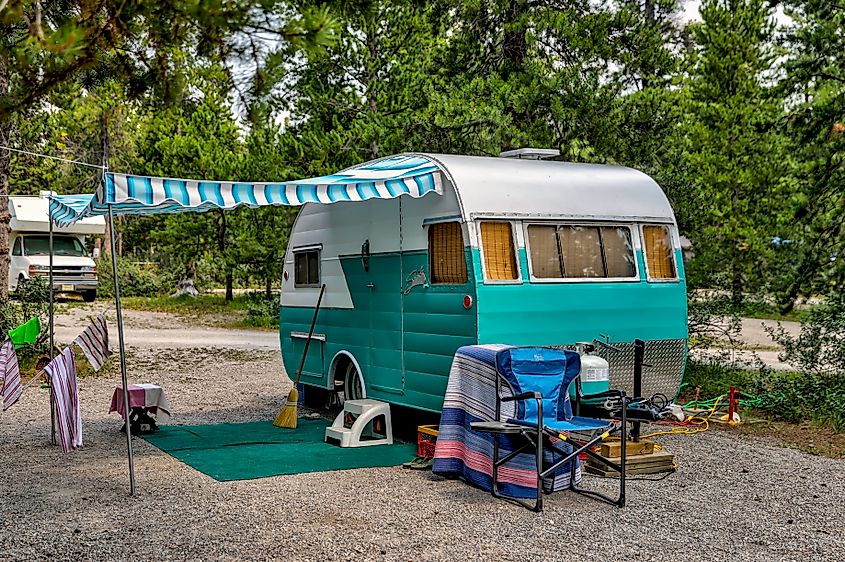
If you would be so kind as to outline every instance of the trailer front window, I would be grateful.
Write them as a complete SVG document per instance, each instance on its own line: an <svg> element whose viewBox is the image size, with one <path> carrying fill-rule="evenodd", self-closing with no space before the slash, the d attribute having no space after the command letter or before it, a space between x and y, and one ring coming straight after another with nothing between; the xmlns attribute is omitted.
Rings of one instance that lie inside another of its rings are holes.
<svg viewBox="0 0 845 562"><path fill-rule="evenodd" d="M510 281L518 279L519 273L515 254L512 230L510 222L481 222L481 231L482 247L484 259L484 270L486 278L493 281Z"/></svg>
<svg viewBox="0 0 845 562"><path fill-rule="evenodd" d="M294 287L314 287L319 286L320 282L320 250L305 250L307 251L294 252Z"/></svg>
<svg viewBox="0 0 845 562"><path fill-rule="evenodd" d="M538 279L636 279L636 264L630 230L627 226L608 226L567 224L541 225L528 225L527 233L532 278Z"/></svg>
<svg viewBox="0 0 845 562"><path fill-rule="evenodd" d="M430 272L431 284L464 284L468 282L468 277L461 224L458 221L430 224L428 234L429 242Z"/></svg>

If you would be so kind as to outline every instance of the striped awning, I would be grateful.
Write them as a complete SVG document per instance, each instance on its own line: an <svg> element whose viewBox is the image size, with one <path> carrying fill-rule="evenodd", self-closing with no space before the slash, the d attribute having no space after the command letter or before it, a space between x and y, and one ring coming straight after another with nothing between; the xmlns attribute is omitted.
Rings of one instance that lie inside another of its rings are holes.
<svg viewBox="0 0 845 562"><path fill-rule="evenodd" d="M249 183L185 180L107 173L101 186L95 194L55 196L50 199L50 216L58 226L67 226L85 217L108 214L110 206L114 214L153 214L206 211L212 209L232 209L239 206L259 207L266 206L301 205L305 203L331 203L341 201L362 201L376 198L387 199L405 195L418 198L431 192L442 193L442 172L434 162L426 156L403 154L376 160L326 176L282 183Z"/></svg>

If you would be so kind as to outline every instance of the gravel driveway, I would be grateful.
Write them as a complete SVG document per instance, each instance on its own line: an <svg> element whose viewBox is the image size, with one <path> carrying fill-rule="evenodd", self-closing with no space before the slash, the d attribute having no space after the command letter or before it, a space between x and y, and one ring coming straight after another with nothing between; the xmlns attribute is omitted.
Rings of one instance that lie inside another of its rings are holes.
<svg viewBox="0 0 845 562"><path fill-rule="evenodd" d="M125 444L117 414L106 414L116 378L80 379L85 448L65 456L49 443L49 403L46 389L29 390L14 408L0 415L0 558L7 560L63 559L86 560L209 560L228 559L343 560L473 559L478 560L839 560L844 553L845 461L811 456L767 442L716 430L696 436L659 437L658 441L679 457L680 471L659 482L630 481L627 507L621 510L567 492L551 495L541 516L499 500L464 484L397 467L330 472L221 483L204 476L139 439L134 440L139 497L129 497ZM129 357L130 381L161 383L173 407L173 424L235 422L273 419L288 388L277 350L233 351L196 333L195 341L204 348L161 346L134 350ZM610 483L586 476L585 483L604 486Z"/></svg>

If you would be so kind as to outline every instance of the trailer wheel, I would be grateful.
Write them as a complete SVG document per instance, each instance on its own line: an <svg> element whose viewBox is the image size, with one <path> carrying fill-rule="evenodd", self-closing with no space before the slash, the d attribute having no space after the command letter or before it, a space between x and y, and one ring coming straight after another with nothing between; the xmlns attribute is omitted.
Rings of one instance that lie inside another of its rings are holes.
<svg viewBox="0 0 845 562"><path fill-rule="evenodd" d="M348 361L344 377L344 400L357 400L363 398L364 394L362 386L362 379L355 365L352 361Z"/></svg>

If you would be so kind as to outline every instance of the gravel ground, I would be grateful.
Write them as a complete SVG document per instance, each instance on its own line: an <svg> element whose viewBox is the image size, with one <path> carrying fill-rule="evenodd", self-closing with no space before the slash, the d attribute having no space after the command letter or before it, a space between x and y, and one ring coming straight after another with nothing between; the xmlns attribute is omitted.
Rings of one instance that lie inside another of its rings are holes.
<svg viewBox="0 0 845 562"><path fill-rule="evenodd" d="M845 551L842 522L845 518L845 461L810 456L768 441L737 436L718 430L692 437L661 437L657 440L679 457L680 471L659 482L630 481L627 507L621 510L567 492L551 495L541 516L494 498L463 483L397 467L330 472L221 483L199 473L137 438L134 443L139 496L129 498L125 443L117 414L106 414L116 379L101 377L80 379L85 448L65 456L49 443L49 404L46 390L28 390L17 406L0 416L0 559L159 560L253 559L334 560L486 559L501 560L841 560ZM131 381L163 384L173 408L175 424L238 422L273 419L288 388L277 351L205 349L134 350L128 358ZM606 487L611 483L586 476L585 484Z"/></svg>

